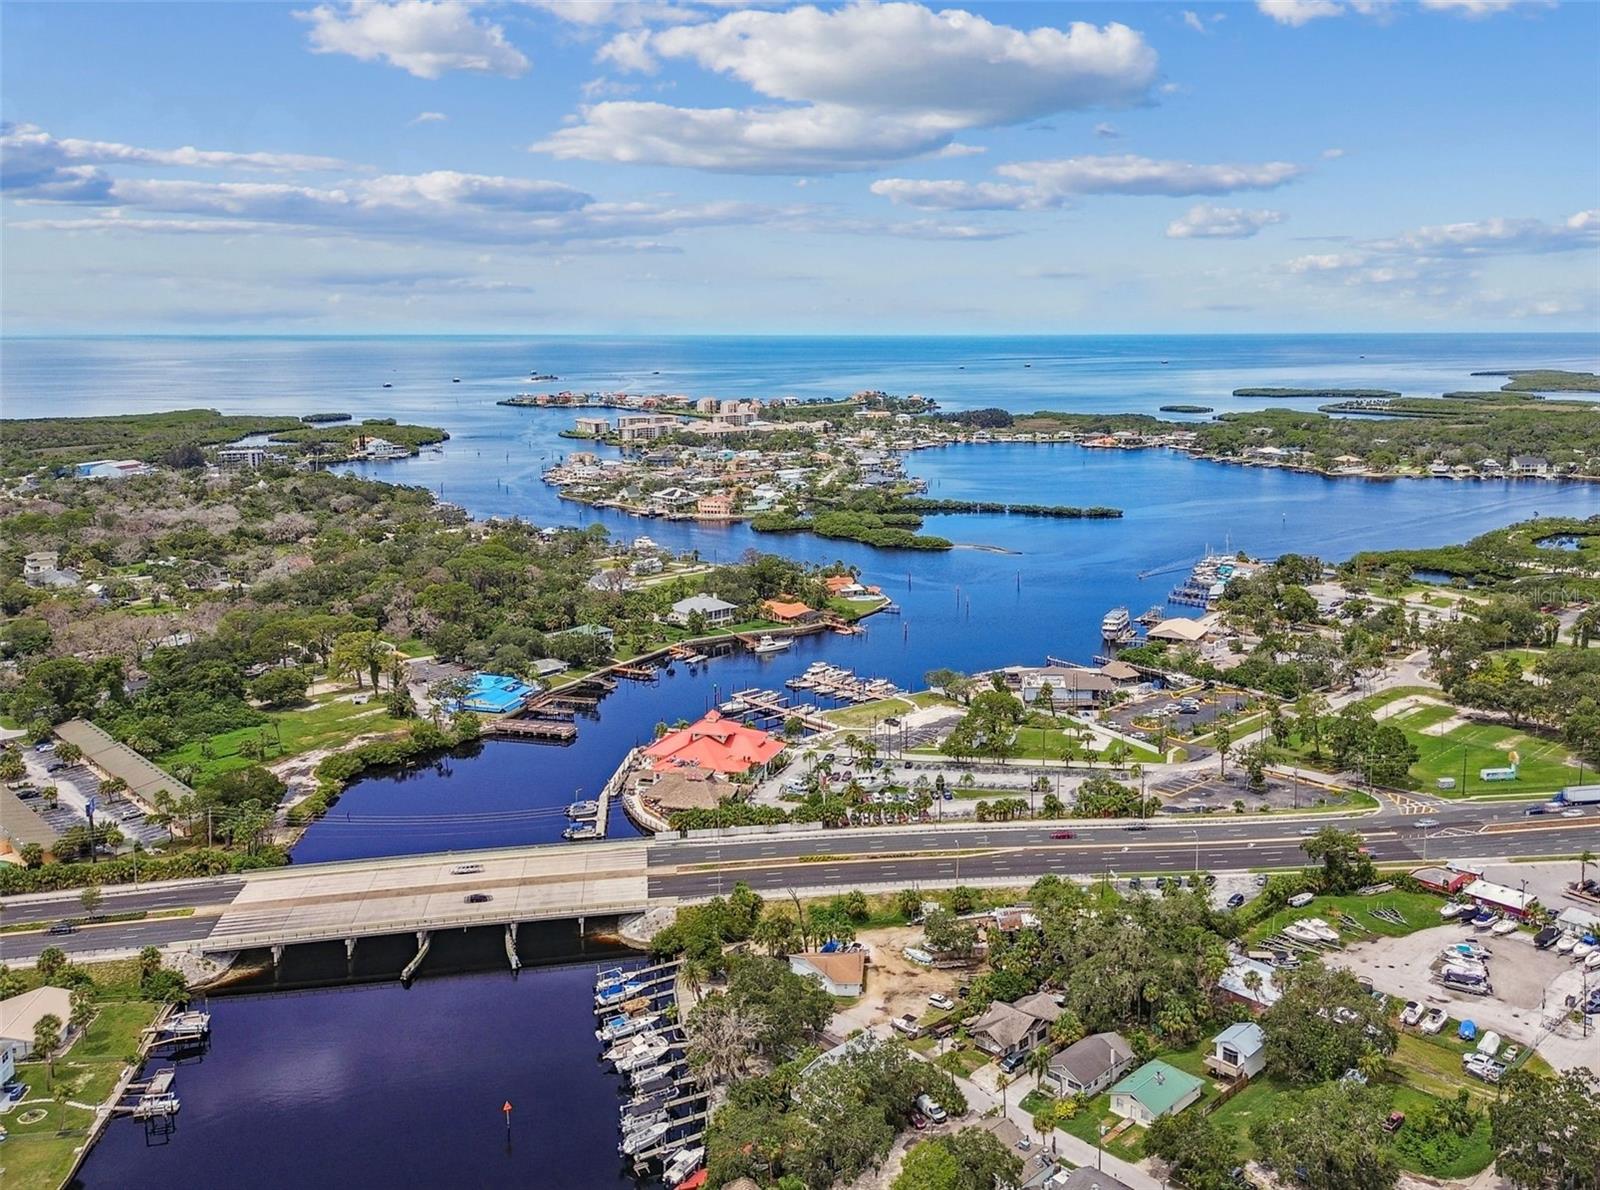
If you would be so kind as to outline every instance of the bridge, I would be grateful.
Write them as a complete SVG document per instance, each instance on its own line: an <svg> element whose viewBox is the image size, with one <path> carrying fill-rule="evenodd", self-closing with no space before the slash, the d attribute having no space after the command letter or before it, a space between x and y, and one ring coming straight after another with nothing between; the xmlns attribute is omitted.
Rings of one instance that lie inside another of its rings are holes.
<svg viewBox="0 0 1600 1190"><path fill-rule="evenodd" d="M512 953L517 923L633 915L654 906L697 902L728 893L740 880L768 895L979 884L1025 885L1047 873L1078 877L1285 868L1303 865L1304 832L1326 825L1359 832L1379 863L1419 866L1447 858L1558 857L1600 847L1600 815L1524 817L1525 803L1461 802L1438 805L1426 829L1395 810L1304 815L1162 817L1135 831L1122 821L1027 821L839 829L750 827L680 838L562 844L302 865L235 876L104 888L103 914L151 913L146 920L106 921L63 936L37 931L0 934L0 958L24 962L53 944L73 955L125 953L146 945L178 944L211 953L342 940L351 953L360 939L417 933L421 952L431 931L474 927L503 928ZM45 923L81 915L78 890L10 897L0 907L0 924Z"/></svg>

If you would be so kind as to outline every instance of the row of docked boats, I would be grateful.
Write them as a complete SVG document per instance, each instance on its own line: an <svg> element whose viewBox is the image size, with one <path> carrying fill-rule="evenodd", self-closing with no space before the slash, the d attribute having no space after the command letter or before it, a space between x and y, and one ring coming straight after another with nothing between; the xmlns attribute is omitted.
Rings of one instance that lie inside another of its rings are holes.
<svg viewBox="0 0 1600 1190"><path fill-rule="evenodd" d="M599 822L600 806L599 801L590 799L576 801L567 806L566 815L572 823L562 833L564 838L570 841L585 841L600 838Z"/></svg>
<svg viewBox="0 0 1600 1190"><path fill-rule="evenodd" d="M819 695L857 703L873 701L897 696L902 692L894 683L885 678L860 678L850 669L822 662L815 662L799 675L784 683L791 689L812 691Z"/></svg>
<svg viewBox="0 0 1600 1190"><path fill-rule="evenodd" d="M688 1084L682 1053L683 1038L669 1011L674 999L674 982L670 975L651 978L648 972L625 972L620 967L599 972L595 986L595 1005L604 1014L594 1036L603 1048L601 1057L626 1079L625 1100L619 1109L619 1154L635 1161L637 1170L644 1161L660 1158L665 1185L686 1190L705 1184L701 1116L675 1116L674 1110L705 1097Z"/></svg>

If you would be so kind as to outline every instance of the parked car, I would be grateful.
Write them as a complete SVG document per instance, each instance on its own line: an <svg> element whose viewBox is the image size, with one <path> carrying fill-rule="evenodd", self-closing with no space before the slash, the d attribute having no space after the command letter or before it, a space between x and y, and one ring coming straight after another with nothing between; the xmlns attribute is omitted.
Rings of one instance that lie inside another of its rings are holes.
<svg viewBox="0 0 1600 1190"><path fill-rule="evenodd" d="M0 1090L10 1101L15 1102L23 1098L29 1090L29 1085L18 1080L13 1079L5 1083Z"/></svg>
<svg viewBox="0 0 1600 1190"><path fill-rule="evenodd" d="M1234 893L1227 899L1227 907L1231 909L1241 907L1245 902L1246 898L1243 893Z"/></svg>
<svg viewBox="0 0 1600 1190"><path fill-rule="evenodd" d="M942 1123L948 1118L945 1109L928 1095L924 1093L918 1096L916 1100L916 1106L932 1123Z"/></svg>
<svg viewBox="0 0 1600 1190"><path fill-rule="evenodd" d="M1019 1051L1009 1055L999 1063L999 1069L1007 1075L1015 1073L1027 1060L1026 1054Z"/></svg>
<svg viewBox="0 0 1600 1190"><path fill-rule="evenodd" d="M1392 1134L1399 1131L1405 1121L1405 1114L1400 1111L1392 1111L1388 1116L1383 1125L1383 1130L1387 1133Z"/></svg>
<svg viewBox="0 0 1600 1190"><path fill-rule="evenodd" d="M1258 873L1255 878L1255 883L1257 887L1264 887L1267 885L1269 878L1266 873Z"/></svg>
<svg viewBox="0 0 1600 1190"><path fill-rule="evenodd" d="M942 993L934 993L929 995L928 999L928 1003L933 1007L940 1010L947 1011L954 1009L955 1003L949 996Z"/></svg>

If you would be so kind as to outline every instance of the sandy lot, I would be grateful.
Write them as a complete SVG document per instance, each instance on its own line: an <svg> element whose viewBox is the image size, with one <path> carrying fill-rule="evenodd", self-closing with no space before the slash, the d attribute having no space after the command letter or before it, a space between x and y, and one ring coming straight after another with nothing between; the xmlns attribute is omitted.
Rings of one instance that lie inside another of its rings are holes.
<svg viewBox="0 0 1600 1190"><path fill-rule="evenodd" d="M956 987L970 977L971 971L930 969L911 962L901 953L904 946L917 943L923 935L920 926L904 926L869 930L859 934L859 940L870 947L872 955L863 996L856 1003L835 1014L832 1031L841 1038L854 1030L885 1024L891 1019L909 1013L920 1019L930 1009L926 997L939 991L954 997Z"/></svg>
<svg viewBox="0 0 1600 1190"><path fill-rule="evenodd" d="M1330 965L1345 967L1372 980L1375 987L1395 996L1442 1007L1452 1018L1473 1020L1481 1028L1493 1028L1508 1040L1533 1045L1558 1070L1600 1061L1600 1040L1583 1038L1577 1027L1565 1023L1552 1033L1548 1029L1567 997L1581 987L1582 975L1566 958L1533 947L1530 934L1520 933L1488 941L1456 925L1441 925L1401 938L1379 938L1363 942L1328 958ZM1471 937L1482 942L1492 955L1489 965L1494 994L1478 997L1446 989L1430 980L1430 968L1446 944Z"/></svg>

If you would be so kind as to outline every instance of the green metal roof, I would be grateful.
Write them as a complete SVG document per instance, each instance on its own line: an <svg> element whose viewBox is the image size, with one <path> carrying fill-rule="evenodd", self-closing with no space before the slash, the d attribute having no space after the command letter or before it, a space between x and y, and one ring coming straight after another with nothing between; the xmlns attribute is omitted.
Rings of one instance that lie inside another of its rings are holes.
<svg viewBox="0 0 1600 1190"><path fill-rule="evenodd" d="M1178 1069L1163 1061L1153 1060L1125 1077L1109 1090L1112 1095L1125 1094L1137 1099L1155 1116L1169 1112L1182 1100L1204 1084L1202 1079Z"/></svg>

